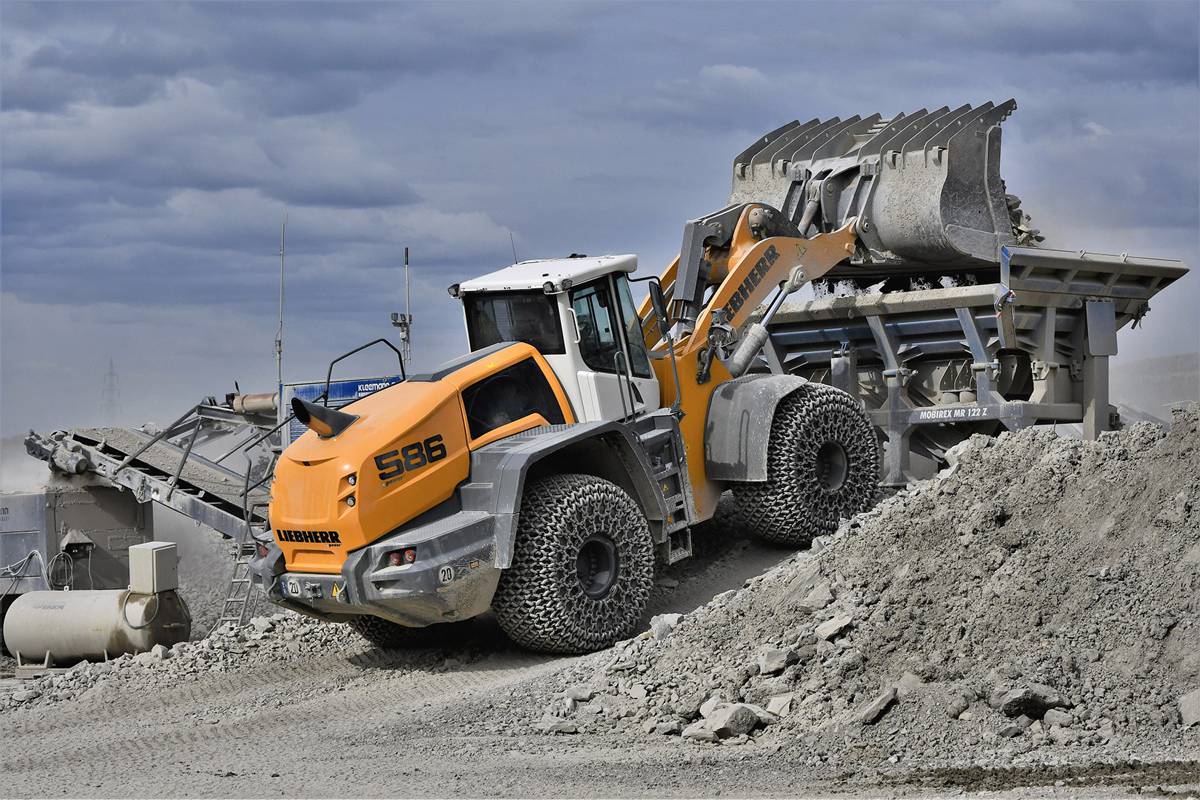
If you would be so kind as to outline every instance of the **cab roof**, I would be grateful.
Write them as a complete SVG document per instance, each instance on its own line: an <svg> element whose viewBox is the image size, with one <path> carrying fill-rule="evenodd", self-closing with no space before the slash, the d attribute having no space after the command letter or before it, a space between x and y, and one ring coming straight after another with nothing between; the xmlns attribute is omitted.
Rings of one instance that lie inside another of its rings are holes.
<svg viewBox="0 0 1200 800"><path fill-rule="evenodd" d="M632 254L592 257L573 257L524 261L461 283L458 290L462 293L540 289L548 282L552 282L560 290L562 279L569 279L576 286L593 279L614 272L633 273L637 268L637 256Z"/></svg>

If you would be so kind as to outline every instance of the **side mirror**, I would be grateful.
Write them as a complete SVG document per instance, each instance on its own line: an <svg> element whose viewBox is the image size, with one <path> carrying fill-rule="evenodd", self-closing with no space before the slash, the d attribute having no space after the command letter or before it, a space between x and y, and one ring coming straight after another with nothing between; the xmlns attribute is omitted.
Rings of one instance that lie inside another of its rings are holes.
<svg viewBox="0 0 1200 800"><path fill-rule="evenodd" d="M665 300L660 285L656 279L649 282L649 295L654 312L657 318L660 337L664 339L668 338L670 327L665 308Z"/></svg>

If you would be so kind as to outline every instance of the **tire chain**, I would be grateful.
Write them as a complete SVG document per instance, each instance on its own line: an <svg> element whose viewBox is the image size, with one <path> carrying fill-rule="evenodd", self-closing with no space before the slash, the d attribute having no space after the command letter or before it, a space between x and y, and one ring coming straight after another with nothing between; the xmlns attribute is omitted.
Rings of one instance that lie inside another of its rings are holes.
<svg viewBox="0 0 1200 800"><path fill-rule="evenodd" d="M840 521L870 507L878 493L879 447L874 428L862 407L848 394L833 387L817 383L809 383L783 399L775 410L768 450L768 478L767 482L738 484L732 488L735 500L745 522L758 537L774 543L796 546L806 545L816 536L833 533ZM831 491L821 485L816 472L816 455L821 446L830 441L839 443L846 452L848 470L843 486Z"/></svg>
<svg viewBox="0 0 1200 800"><path fill-rule="evenodd" d="M590 475L564 474L547 476L527 486L523 497L512 565L503 572L491 606L503 631L516 643L533 650L556 653L578 653L599 650L633 634L648 603L653 576L653 546L645 517L636 502L616 484ZM606 597L595 599L586 596L576 574L576 559L581 545L592 535L605 534L616 546L618 562L616 580Z"/></svg>
<svg viewBox="0 0 1200 800"><path fill-rule="evenodd" d="M423 627L408 627L371 615L362 615L348 620L349 626L365 640L381 650L392 650L431 644L437 641L437 632L444 628L445 624Z"/></svg>

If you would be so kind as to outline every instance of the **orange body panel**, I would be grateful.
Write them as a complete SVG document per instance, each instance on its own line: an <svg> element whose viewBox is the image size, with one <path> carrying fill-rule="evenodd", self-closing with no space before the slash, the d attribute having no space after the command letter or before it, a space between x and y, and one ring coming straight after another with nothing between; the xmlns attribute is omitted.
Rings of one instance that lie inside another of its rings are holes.
<svg viewBox="0 0 1200 800"><path fill-rule="evenodd" d="M546 361L528 344L517 344L462 367L437 381L402 382L342 408L360 417L338 436L324 440L310 429L284 451L276 467L270 510L271 525L290 571L338 574L347 554L372 542L446 500L469 475L470 451L497 439L548 423L541 415L530 415L469 442L461 391L472 384L526 358L533 357L552 386L566 421L574 422L566 396ZM352 494L356 501L352 507L346 501Z"/></svg>
<svg viewBox="0 0 1200 800"><path fill-rule="evenodd" d="M471 440L470 445L473 450L504 438L532 429L551 424L540 414L532 414L492 430L477 439Z"/></svg>
<svg viewBox="0 0 1200 800"><path fill-rule="evenodd" d="M757 240L751 233L748 223L752 205L743 210L726 251L706 251L710 261L709 284L718 286L697 318L694 330L680 339L674 348L678 365L683 416L680 426L688 461L688 471L697 516L692 522L704 521L714 514L723 486L707 479L705 460L705 432L709 402L716 388L733 377L718 359L711 359L709 380L700 384L696 378L699 358L706 348L714 310L724 307L732 311L727 322L735 331L747 324L755 311L789 276L793 268L801 265L808 280L818 279L854 251L853 218L841 230L808 238L777 236ZM662 355L665 351L648 297L639 308L646 344ZM655 358L653 364L660 387L663 407L675 402L674 378L668 358ZM674 289L679 264L676 258L659 279L668 303Z"/></svg>
<svg viewBox="0 0 1200 800"><path fill-rule="evenodd" d="M711 380L703 385L694 380L698 365L699 350L677 356L681 390L681 408L686 411L679 424L687 459L688 477L691 485L696 517L689 522L697 523L711 518L716 510L718 500L725 487L708 479L705 462L705 431L708 405L712 393L717 385L732 378L721 362L714 360L711 366ZM675 401L674 380L669 359L653 359L652 364L661 388L662 404L667 407Z"/></svg>
<svg viewBox="0 0 1200 800"><path fill-rule="evenodd" d="M277 465L270 509L271 522L289 569L306 572L338 573L346 553L363 546L447 498L468 475L469 461L465 424L456 387L443 381L430 383L402 383L352 404L344 409L361 417L336 438L322 439L309 430L285 450ZM425 451L425 442L439 436L446 456L421 466L386 479L380 477L394 471L392 458L385 458L386 470L376 463L375 457L417 444ZM336 531L338 542L295 542L282 540L279 531ZM353 508L345 503L350 494L356 498ZM355 475L356 485L349 485L349 476Z"/></svg>

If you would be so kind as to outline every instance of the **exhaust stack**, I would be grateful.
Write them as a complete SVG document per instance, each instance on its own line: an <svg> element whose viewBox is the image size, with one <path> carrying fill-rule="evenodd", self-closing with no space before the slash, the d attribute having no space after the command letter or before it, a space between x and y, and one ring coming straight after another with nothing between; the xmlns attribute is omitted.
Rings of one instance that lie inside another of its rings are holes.
<svg viewBox="0 0 1200 800"><path fill-rule="evenodd" d="M293 397L291 401L292 409L296 419L313 431L322 439L334 438L356 421L358 416L308 402L298 397Z"/></svg>

